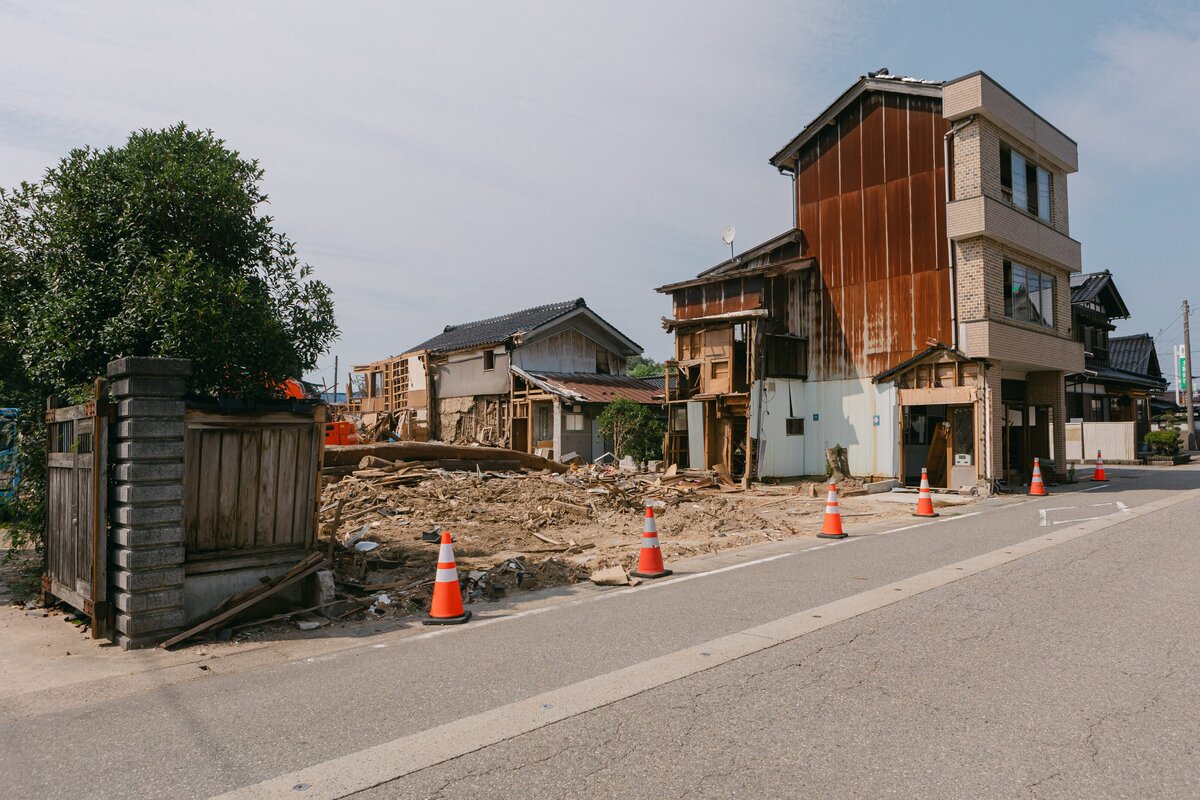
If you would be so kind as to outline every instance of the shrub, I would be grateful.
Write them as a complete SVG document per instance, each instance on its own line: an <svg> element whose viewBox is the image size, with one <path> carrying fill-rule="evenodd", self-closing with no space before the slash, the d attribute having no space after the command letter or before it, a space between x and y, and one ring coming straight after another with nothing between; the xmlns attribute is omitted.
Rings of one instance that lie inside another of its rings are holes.
<svg viewBox="0 0 1200 800"><path fill-rule="evenodd" d="M1162 430L1149 432L1144 438L1153 453L1162 456L1175 456L1180 452L1181 444L1178 430L1169 428Z"/></svg>

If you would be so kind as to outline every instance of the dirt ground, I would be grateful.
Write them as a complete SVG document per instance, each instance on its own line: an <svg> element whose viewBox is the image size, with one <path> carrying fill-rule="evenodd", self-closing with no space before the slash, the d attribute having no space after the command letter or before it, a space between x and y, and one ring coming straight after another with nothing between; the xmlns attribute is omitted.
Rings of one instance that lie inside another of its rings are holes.
<svg viewBox="0 0 1200 800"><path fill-rule="evenodd" d="M665 561L775 540L814 536L821 530L828 484L807 482L742 490L696 476L666 481L662 475L603 473L590 468L565 474L425 471L398 486L392 478L347 476L325 486L322 499L322 534L335 536L335 572L341 589L365 595L383 593L387 603L372 606L373 613L403 614L427 609L440 531L452 533L459 574L469 598L495 598L518 589L543 588L587 579L595 571L616 565L632 571L637 563L647 501L654 506ZM905 503L880 503L862 496L861 482L851 480L842 485L841 510L846 527L890 517L907 516L913 509ZM354 551L365 541L379 545L367 554Z"/></svg>

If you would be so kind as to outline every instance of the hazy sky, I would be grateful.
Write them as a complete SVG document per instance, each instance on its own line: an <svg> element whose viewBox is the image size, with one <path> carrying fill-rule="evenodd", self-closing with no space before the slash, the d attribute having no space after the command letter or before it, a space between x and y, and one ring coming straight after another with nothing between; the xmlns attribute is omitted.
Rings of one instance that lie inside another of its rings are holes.
<svg viewBox="0 0 1200 800"><path fill-rule="evenodd" d="M1195 189L1200 171L1199 4L1174 2L982 3L840 2L437 3L15 3L0 1L0 186L35 178L73 146L120 144L130 130L184 122L213 131L265 167L271 213L334 292L343 335L335 350L344 367L401 352L447 325L577 296L660 359L671 346L659 323L670 303L652 287L691 276L728 256L719 234L735 223L740 251L790 226L789 182L766 159L868 69L946 80L982 68L1079 142L1080 172L1070 178L1071 234L1083 243L1085 270L1111 269L1134 315L1118 333L1167 330L1157 342L1165 361L1180 334L1179 301L1186 296L1198 305ZM332 352L319 373L332 377Z"/></svg>

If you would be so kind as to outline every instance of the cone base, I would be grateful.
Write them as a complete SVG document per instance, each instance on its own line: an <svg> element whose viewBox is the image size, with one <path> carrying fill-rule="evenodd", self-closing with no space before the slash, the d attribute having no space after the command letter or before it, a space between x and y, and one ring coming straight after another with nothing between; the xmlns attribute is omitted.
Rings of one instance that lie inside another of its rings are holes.
<svg viewBox="0 0 1200 800"><path fill-rule="evenodd" d="M927 513L917 512L912 512L911 516L918 517L937 517L941 515L937 512L931 512Z"/></svg>
<svg viewBox="0 0 1200 800"><path fill-rule="evenodd" d="M1049 493L1045 491L1035 492L1031 491L1028 496L1040 497L1045 496L1049 496Z"/></svg>
<svg viewBox="0 0 1200 800"><path fill-rule="evenodd" d="M653 579L668 576L673 574L673 571L668 569L660 572L652 573L646 573L638 571L632 571L628 573L630 576L642 579Z"/></svg>
<svg viewBox="0 0 1200 800"><path fill-rule="evenodd" d="M460 616L454 617L429 617L422 620L422 624L427 625L449 625L462 624L466 622L471 618L472 612L468 610Z"/></svg>
<svg viewBox="0 0 1200 800"><path fill-rule="evenodd" d="M1108 482L1108 478L1099 478L1093 477L1091 482Z"/></svg>
<svg viewBox="0 0 1200 800"><path fill-rule="evenodd" d="M844 533L828 533L822 532L817 534L817 538L830 539L843 539L848 538L848 534Z"/></svg>

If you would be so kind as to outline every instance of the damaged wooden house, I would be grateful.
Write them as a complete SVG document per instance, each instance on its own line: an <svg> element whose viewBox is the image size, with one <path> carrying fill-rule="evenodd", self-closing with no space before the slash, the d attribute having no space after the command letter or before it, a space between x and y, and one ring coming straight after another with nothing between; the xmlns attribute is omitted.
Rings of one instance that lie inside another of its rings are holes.
<svg viewBox="0 0 1200 800"><path fill-rule="evenodd" d="M642 353L642 348L589 308L583 298L531 308L472 322L447 325L442 332L396 357L353 368L349 410L364 414L395 413L398 438L498 445L562 460L574 456L589 462L608 450L594 422L605 404L618 397L661 408L662 388L625 375L626 359Z"/></svg>
<svg viewBox="0 0 1200 800"><path fill-rule="evenodd" d="M1084 372L1083 346L1072 331L1070 277L1082 270L1080 243L1069 236L1067 176L1077 170L1077 143L981 71L945 83L893 76L883 70L861 77L769 160L791 182L793 229L689 279L658 288L672 299L673 314L663 324L675 334L675 354L668 367L678 375L678 387L668 391L667 461L693 467L727 466L734 474L761 478L824 474L826 448L844 446L852 473L916 482L925 466L935 487L957 488L1026 481L1035 456L1049 474L1066 467L1066 376Z"/></svg>

